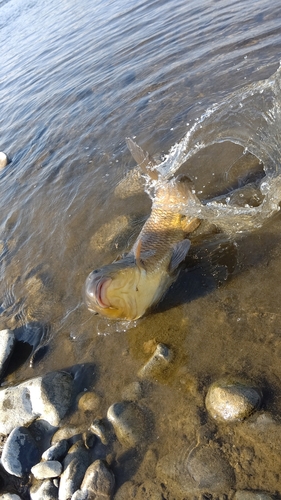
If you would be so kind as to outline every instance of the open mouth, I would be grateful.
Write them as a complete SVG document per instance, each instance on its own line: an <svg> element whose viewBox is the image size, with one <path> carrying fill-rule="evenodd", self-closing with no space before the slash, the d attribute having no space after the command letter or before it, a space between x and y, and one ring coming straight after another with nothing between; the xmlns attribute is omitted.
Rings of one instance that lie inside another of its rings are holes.
<svg viewBox="0 0 281 500"><path fill-rule="evenodd" d="M108 287L111 282L111 278L102 278L97 281L95 288L95 299L98 306L102 308L106 308L110 307L110 304L106 296L106 292Z"/></svg>

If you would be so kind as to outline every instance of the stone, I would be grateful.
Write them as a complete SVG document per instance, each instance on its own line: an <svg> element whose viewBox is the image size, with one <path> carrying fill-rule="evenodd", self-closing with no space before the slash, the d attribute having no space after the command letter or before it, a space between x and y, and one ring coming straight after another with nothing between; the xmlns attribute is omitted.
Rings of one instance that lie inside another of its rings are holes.
<svg viewBox="0 0 281 500"><path fill-rule="evenodd" d="M23 427L17 427L12 431L4 445L2 456L2 465L8 473L19 477L23 477L30 472L31 468L40 460L40 453L35 441L27 428Z"/></svg>
<svg viewBox="0 0 281 500"><path fill-rule="evenodd" d="M8 365L10 359L14 348L16 339L14 333L10 330L6 329L0 331L0 378L2 378Z"/></svg>
<svg viewBox="0 0 281 500"><path fill-rule="evenodd" d="M124 400L133 401L137 401L143 397L143 391L142 386L140 382L136 381L137 382L133 382L124 388L122 392L122 397Z"/></svg>
<svg viewBox="0 0 281 500"><path fill-rule="evenodd" d="M57 460L61 460L66 454L70 446L67 441L66 439L62 439L47 449L47 451L46 449L42 455L42 459L47 461L52 460L56 461Z"/></svg>
<svg viewBox="0 0 281 500"><path fill-rule="evenodd" d="M143 444L147 436L147 427L146 416L143 409L139 405L134 402L128 401L123 401L111 405L107 413L107 417L113 426L117 438L121 444L127 447L133 447L139 444Z"/></svg>
<svg viewBox="0 0 281 500"><path fill-rule="evenodd" d="M90 431L96 436L97 436L104 445L108 445L110 441L112 438L112 431L109 427L108 421L104 419L97 419L92 423L90 427Z"/></svg>
<svg viewBox="0 0 281 500"><path fill-rule="evenodd" d="M39 414L41 418L47 420L51 425L58 426L61 420L66 414L70 406L72 391L72 382L73 380L71 375L65 372L51 372L42 378L40 384L35 384L30 391L31 404L34 412Z"/></svg>
<svg viewBox="0 0 281 500"><path fill-rule="evenodd" d="M148 378L153 379L158 377L163 371L167 369L172 360L172 352L165 344L159 343L156 348L152 356L144 366L138 371L138 376L142 378Z"/></svg>
<svg viewBox="0 0 281 500"><path fill-rule="evenodd" d="M260 491L240 490L235 492L235 496L234 494L233 500L273 500L274 498L275 497L265 492Z"/></svg>
<svg viewBox="0 0 281 500"><path fill-rule="evenodd" d="M0 169L3 169L8 165L10 161L7 154L1 151L0 154Z"/></svg>
<svg viewBox="0 0 281 500"><path fill-rule="evenodd" d="M84 412L88 411L91 412L97 411L100 405L100 398L95 392L91 391L86 391L78 395L78 409Z"/></svg>
<svg viewBox="0 0 281 500"><path fill-rule="evenodd" d="M32 467L31 469L31 473L33 474L36 479L45 479L52 478L60 476L60 475L62 471L62 465L59 461L49 460L50 461L46 461L40 462Z"/></svg>
<svg viewBox="0 0 281 500"><path fill-rule="evenodd" d="M243 383L230 381L226 379L213 383L208 390L205 402L207 410L213 418L219 421L226 421L230 422L242 420L248 417L258 409L261 403L262 395L260 390Z"/></svg>
<svg viewBox="0 0 281 500"><path fill-rule="evenodd" d="M71 403L72 383L72 378L69 374L62 372L52 372L43 377L39 377L28 380L16 386L7 388L0 390L0 434L8 435L13 429L13 428L29 424L39 417L45 420L50 424L54 426L58 426L61 420L65 415Z"/></svg>
<svg viewBox="0 0 281 500"><path fill-rule="evenodd" d="M80 490L82 494L81 498L85 498L82 496L84 495L86 499L98 499L109 500L112 496L115 483L115 479L113 474L108 468L106 464L101 460L95 460L88 468L85 474Z"/></svg>
<svg viewBox="0 0 281 500"><path fill-rule="evenodd" d="M134 196L139 194L143 194L144 190L144 180L142 175L140 169L136 167L128 172L126 176L122 179L116 187L114 191L114 195L121 199L125 199L131 196Z"/></svg>
<svg viewBox="0 0 281 500"><path fill-rule="evenodd" d="M17 494L9 493L5 493L1 495L0 496L0 500L21 500L21 499Z"/></svg>
<svg viewBox="0 0 281 500"><path fill-rule="evenodd" d="M31 500L57 500L58 498L58 489L50 479L47 479L42 482L38 484L38 483L32 486L30 490L30 496Z"/></svg>
<svg viewBox="0 0 281 500"><path fill-rule="evenodd" d="M90 459L89 454L84 445L82 441L77 441L70 449L67 455L64 460L63 467L63 472L61 476L59 487L59 491L58 500L69 500L75 492L79 489L86 471L89 465Z"/></svg>
<svg viewBox="0 0 281 500"><path fill-rule="evenodd" d="M84 428L71 425L68 425L57 430L53 436L51 442L52 446L53 445L63 440L67 440L71 445L78 441L79 440L81 440L81 435L84 430Z"/></svg>

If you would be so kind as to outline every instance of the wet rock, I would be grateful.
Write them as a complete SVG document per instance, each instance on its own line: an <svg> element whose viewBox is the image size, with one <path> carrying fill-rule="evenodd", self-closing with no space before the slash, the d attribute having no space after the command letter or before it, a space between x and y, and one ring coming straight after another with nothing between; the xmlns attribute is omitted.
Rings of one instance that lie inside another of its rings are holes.
<svg viewBox="0 0 281 500"><path fill-rule="evenodd" d="M61 460L66 454L70 446L67 441L66 439L62 439L52 446L45 450L43 454L42 455L42 459L47 461L52 460L56 461L57 460Z"/></svg>
<svg viewBox="0 0 281 500"><path fill-rule="evenodd" d="M51 372L42 378L40 384L36 384L30 392L32 407L34 412L39 414L42 418L48 421L51 425L58 426L61 420L65 415L70 407L72 391L72 376L65 372Z"/></svg>
<svg viewBox="0 0 281 500"><path fill-rule="evenodd" d="M157 345L153 355L148 361L141 369L138 373L139 377L144 378L157 378L163 371L167 369L172 360L172 351L164 344L161 343Z"/></svg>
<svg viewBox="0 0 281 500"><path fill-rule="evenodd" d="M5 168L9 163L10 161L7 154L1 151L0 154L0 170Z"/></svg>
<svg viewBox="0 0 281 500"><path fill-rule="evenodd" d="M250 416L260 405L262 397L261 391L255 388L242 383L225 380L221 380L212 384L209 388L205 401L207 410L213 418L222 421L233 421L242 420Z"/></svg>
<svg viewBox="0 0 281 500"><path fill-rule="evenodd" d="M133 195L142 194L144 191L144 180L142 176L139 168L135 168L130 170L126 176L122 179L116 187L114 191L115 196L120 197L118 198L125 199Z"/></svg>
<svg viewBox="0 0 281 500"><path fill-rule="evenodd" d="M47 479L42 482L38 484L38 483L32 486L30 490L30 496L31 500L57 500L58 498L58 489L50 479Z"/></svg>
<svg viewBox="0 0 281 500"><path fill-rule="evenodd" d="M30 472L31 468L40 461L40 453L36 443L29 431L24 427L17 427L12 431L4 445L2 456L2 464L7 472L18 477L23 477Z"/></svg>
<svg viewBox="0 0 281 500"><path fill-rule="evenodd" d="M190 453L187 462L187 469L190 475L195 482L198 488L211 491L222 492L228 491L235 483L235 479L234 472L223 454L219 450L213 449L207 446L198 446Z"/></svg>
<svg viewBox="0 0 281 500"><path fill-rule="evenodd" d="M0 331L0 378L2 377L7 367L13 351L15 343L15 336L13 332L13 331L6 329Z"/></svg>
<svg viewBox="0 0 281 500"><path fill-rule="evenodd" d="M17 386L0 390L0 433L6 435L10 433L13 428L20 426L29 424L39 416L53 426L57 426L66 413L70 405L71 387L72 378L69 374L62 372L53 372L43 377L38 377L27 381Z"/></svg>
<svg viewBox="0 0 281 500"><path fill-rule="evenodd" d="M100 229L93 235L90 241L91 248L98 251L103 251L109 248L115 249L125 241L130 232L131 226L131 221L129 217L123 215L114 218L109 222L102 225Z"/></svg>
<svg viewBox="0 0 281 500"><path fill-rule="evenodd" d="M81 440L81 435L84 429L85 428L70 425L60 428L53 436L51 442L52 445L56 444L62 440L66 440L72 445L78 441L79 440Z"/></svg>
<svg viewBox="0 0 281 500"><path fill-rule="evenodd" d="M92 423L90 427L90 431L96 436L97 436L104 445L108 445L110 441L112 438L112 432L107 421L104 419L97 419Z"/></svg>
<svg viewBox="0 0 281 500"><path fill-rule="evenodd" d="M143 397L143 392L142 385L138 382L133 382L126 387L125 387L123 391L122 392L122 397L124 400L133 401L137 401Z"/></svg>
<svg viewBox="0 0 281 500"><path fill-rule="evenodd" d="M82 440L86 448L87 449L92 449L96 441L96 436L89 430L88 430L82 433Z"/></svg>
<svg viewBox="0 0 281 500"><path fill-rule="evenodd" d="M213 446L206 446L200 445L191 450L178 450L177 453L172 453L161 458L158 463L156 468L156 472L159 479L164 482L168 480L171 488L176 496L196 494L207 491L211 493L224 493L230 490L235 484L235 476L232 468L223 454Z"/></svg>
<svg viewBox="0 0 281 500"><path fill-rule="evenodd" d="M31 468L31 472L37 480L38 479L45 479L52 478L60 476L60 475L62 471L62 466L60 462L56 461L52 460L54 461L44 461L39 463L35 465Z"/></svg>
<svg viewBox="0 0 281 500"><path fill-rule="evenodd" d="M100 404L100 398L95 392L91 391L86 391L79 395L78 396L78 409L84 412L88 411L90 412L94 412L99 408Z"/></svg>
<svg viewBox="0 0 281 500"><path fill-rule="evenodd" d="M0 500L21 500L21 499L17 494L9 493L5 493L1 495L0 496Z"/></svg>
<svg viewBox="0 0 281 500"><path fill-rule="evenodd" d="M260 491L240 490L235 492L235 496L234 494L233 500L273 500L273 496L265 492Z"/></svg>
<svg viewBox="0 0 281 500"><path fill-rule="evenodd" d="M81 487L78 498L93 499L109 500L111 499L115 483L115 479L113 474L108 468L103 461L99 460L95 460L88 468L85 474Z"/></svg>
<svg viewBox="0 0 281 500"><path fill-rule="evenodd" d="M70 449L67 455L64 460L63 467L63 472L61 476L59 488L58 500L69 500L75 492L79 489L86 471L89 465L90 458L88 452L85 447L82 441L77 441Z"/></svg>
<svg viewBox="0 0 281 500"><path fill-rule="evenodd" d="M124 401L112 405L108 410L107 415L108 420L112 423L114 430L119 441L123 445L129 447L133 447L143 443L145 441L147 433L147 427L146 416L142 408L134 402Z"/></svg>

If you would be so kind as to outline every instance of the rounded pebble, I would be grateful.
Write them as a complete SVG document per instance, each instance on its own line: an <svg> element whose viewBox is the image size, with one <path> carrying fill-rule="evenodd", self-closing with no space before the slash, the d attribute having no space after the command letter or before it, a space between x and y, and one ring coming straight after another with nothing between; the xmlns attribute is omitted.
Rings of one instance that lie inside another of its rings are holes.
<svg viewBox="0 0 281 500"><path fill-rule="evenodd" d="M44 452L42 455L42 459L47 461L52 460L59 460L63 458L66 454L70 446L67 441L66 439L62 439L50 447L46 450Z"/></svg>
<svg viewBox="0 0 281 500"><path fill-rule="evenodd" d="M99 408L100 402L100 398L97 394L92 391L89 391L85 392L81 393L83 394L78 395L78 408L82 411L86 412L87 411L95 411Z"/></svg>
<svg viewBox="0 0 281 500"><path fill-rule="evenodd" d="M7 154L3 152L0 152L0 169L1 169L5 168L8 164L10 160L9 159Z"/></svg>
<svg viewBox="0 0 281 500"><path fill-rule="evenodd" d="M58 461L53 461L44 461L37 464L30 469L32 473L36 479L45 479L52 478L60 476L60 475L62 471L62 464Z"/></svg>
<svg viewBox="0 0 281 500"><path fill-rule="evenodd" d="M242 383L223 380L214 383L210 386L205 401L206 407L210 415L215 419L222 421L233 421L242 420L250 416L260 405L262 397L261 391L255 388Z"/></svg>
<svg viewBox="0 0 281 500"><path fill-rule="evenodd" d="M104 419L97 419L92 423L90 427L90 431L96 436L97 436L104 445L108 445L112 437L112 431L109 427L108 421Z"/></svg>
<svg viewBox="0 0 281 500"><path fill-rule="evenodd" d="M17 494L9 493L5 493L1 495L0 496L0 500L21 500L21 499Z"/></svg>
<svg viewBox="0 0 281 500"><path fill-rule="evenodd" d="M0 331L0 377L2 377L6 369L13 351L15 344L16 339L14 333L10 330L6 329Z"/></svg>
<svg viewBox="0 0 281 500"><path fill-rule="evenodd" d="M35 441L26 427L17 427L12 431L4 445L1 462L7 472L18 477L23 477L30 472L31 468L40 461L40 453Z"/></svg>
<svg viewBox="0 0 281 500"><path fill-rule="evenodd" d="M143 409L134 402L124 401L123 402L115 403L108 408L107 417L112 424L117 437L120 443L125 446L133 447L143 442L147 434L146 416L145 415Z"/></svg>
<svg viewBox="0 0 281 500"><path fill-rule="evenodd" d="M240 490L235 493L233 500L273 500L274 497L269 494L265 492L260 491Z"/></svg>
<svg viewBox="0 0 281 500"><path fill-rule="evenodd" d="M32 486L30 490L30 496L31 500L57 500L58 498L58 489L50 479L45 479L42 483L38 484Z"/></svg>
<svg viewBox="0 0 281 500"><path fill-rule="evenodd" d="M59 500L69 500L75 492L79 489L85 473L89 465L90 458L88 452L85 447L82 441L77 441L70 449L67 455L64 460L63 467L63 472L61 476L59 487L59 494L58 496Z"/></svg>
<svg viewBox="0 0 281 500"><path fill-rule="evenodd" d="M139 377L144 378L155 378L160 375L163 371L167 369L172 360L173 355L171 350L164 344L161 343L157 345L155 350L152 356L142 368L138 372Z"/></svg>
<svg viewBox="0 0 281 500"><path fill-rule="evenodd" d="M101 460L97 460L88 467L83 480L81 487L82 493L87 492L88 496L87 498L99 498L101 497L105 500L109 500L112 496L113 491L115 483L115 478L112 472L108 468L106 464Z"/></svg>

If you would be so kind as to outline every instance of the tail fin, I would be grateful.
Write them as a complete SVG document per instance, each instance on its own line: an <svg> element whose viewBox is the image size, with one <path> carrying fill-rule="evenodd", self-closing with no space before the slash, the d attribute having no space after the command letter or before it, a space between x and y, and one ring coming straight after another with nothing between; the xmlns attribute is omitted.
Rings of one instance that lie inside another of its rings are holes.
<svg viewBox="0 0 281 500"><path fill-rule="evenodd" d="M154 168L157 164L155 160L150 156L148 152L143 151L141 147L136 144L131 138L126 138L126 142L129 149L133 157L145 174L149 175L153 180L157 180L158 178L158 173Z"/></svg>

